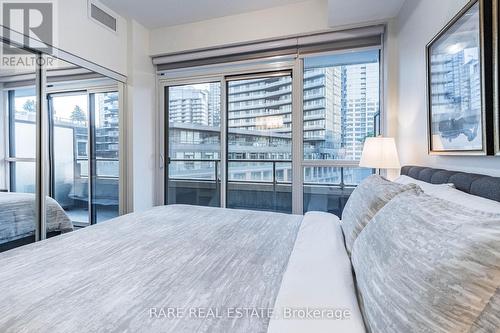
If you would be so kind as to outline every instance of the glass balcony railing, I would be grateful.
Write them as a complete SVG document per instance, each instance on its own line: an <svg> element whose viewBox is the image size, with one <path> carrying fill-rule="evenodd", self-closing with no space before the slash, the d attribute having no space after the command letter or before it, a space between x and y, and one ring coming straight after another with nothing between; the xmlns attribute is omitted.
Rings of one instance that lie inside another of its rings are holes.
<svg viewBox="0 0 500 333"><path fill-rule="evenodd" d="M228 174L226 204L227 208L270 211L288 213L292 213L292 163L288 160L248 159L228 159ZM169 170L167 200L169 204L185 204L220 207L221 185L220 160L170 159ZM325 211L340 216L347 201L353 190L363 179L372 174L374 170L350 167L319 167L305 166L304 171L303 200L304 206L304 213L310 211Z"/></svg>
<svg viewBox="0 0 500 333"><path fill-rule="evenodd" d="M292 168L291 161L283 160L233 160L228 161L227 205L227 207L232 208L271 211L288 213L292 213L292 177Z"/></svg>
<svg viewBox="0 0 500 333"><path fill-rule="evenodd" d="M166 200L168 204L183 204L220 207L220 160L206 159L169 159Z"/></svg>
<svg viewBox="0 0 500 333"><path fill-rule="evenodd" d="M291 161L283 160L228 160L227 207L241 209L275 211L291 213ZM170 159L169 163L167 199L168 204L187 204L220 207L220 160Z"/></svg>
<svg viewBox="0 0 500 333"><path fill-rule="evenodd" d="M351 167L308 167L304 167L303 203L304 213L311 211L322 211L332 213L340 218L347 201L357 185L364 179L372 174L374 170L370 169Z"/></svg>

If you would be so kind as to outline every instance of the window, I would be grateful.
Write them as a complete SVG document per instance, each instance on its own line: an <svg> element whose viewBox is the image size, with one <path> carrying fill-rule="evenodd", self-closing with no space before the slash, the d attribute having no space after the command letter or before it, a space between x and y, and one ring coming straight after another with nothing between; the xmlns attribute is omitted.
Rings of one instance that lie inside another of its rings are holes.
<svg viewBox="0 0 500 333"><path fill-rule="evenodd" d="M304 60L304 160L342 160L359 161L361 155L365 138L375 135L374 117L379 113L380 99L380 86L379 50L326 56L310 57Z"/></svg>
<svg viewBox="0 0 500 333"><path fill-rule="evenodd" d="M165 151L168 155L168 161L165 203L185 203L236 208L300 213L300 211L319 210L327 211L340 215L346 200L356 185L374 171L358 167L365 139L376 135L380 126L380 73L379 48L371 50L338 52L332 54L311 55L277 64L273 63L263 69L240 75L236 71L213 67L207 70L216 82L198 85L198 79L176 73L179 78L171 82L165 80L167 135ZM292 74L298 64L303 64L303 102L298 105L294 103L296 95L293 89L301 80ZM302 117L302 129L291 126L296 117ZM298 151L292 147L303 146L303 155L292 161ZM177 85L181 79L185 85ZM214 99L218 104L209 104ZM223 95L226 99L219 104Z"/></svg>
<svg viewBox="0 0 500 333"><path fill-rule="evenodd" d="M339 54L307 57L304 61L304 80L303 147L305 164L304 169L304 211L315 210L324 210L340 215L346 200L352 192L352 188L373 172L369 169L353 168L352 165L360 160L365 139L377 135L376 130L379 126L374 119L378 119L380 107L380 76L379 49L370 51L354 52ZM322 163L315 164L316 160Z"/></svg>
<svg viewBox="0 0 500 333"><path fill-rule="evenodd" d="M8 91L9 101L9 140L10 192L35 193L36 134L36 98L34 89L18 89Z"/></svg>

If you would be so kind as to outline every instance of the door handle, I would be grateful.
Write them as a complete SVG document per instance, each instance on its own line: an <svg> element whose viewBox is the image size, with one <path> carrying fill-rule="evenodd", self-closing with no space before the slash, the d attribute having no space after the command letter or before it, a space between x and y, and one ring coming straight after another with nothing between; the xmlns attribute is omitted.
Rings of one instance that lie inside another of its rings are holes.
<svg viewBox="0 0 500 333"><path fill-rule="evenodd" d="M159 166L161 170L164 168L165 160L163 154L160 153L160 166Z"/></svg>

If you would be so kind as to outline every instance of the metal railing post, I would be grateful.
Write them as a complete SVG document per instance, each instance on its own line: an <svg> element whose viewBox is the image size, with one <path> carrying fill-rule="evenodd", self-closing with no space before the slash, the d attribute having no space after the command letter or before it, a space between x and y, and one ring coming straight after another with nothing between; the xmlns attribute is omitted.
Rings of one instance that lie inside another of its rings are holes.
<svg viewBox="0 0 500 333"><path fill-rule="evenodd" d="M344 177L344 167L341 167L341 181L340 186L342 190L343 190L345 186Z"/></svg>
<svg viewBox="0 0 500 333"><path fill-rule="evenodd" d="M220 201L219 185L218 169L218 165L219 161L214 161L214 165L215 179L214 177L216 188L216 193L218 193L219 195L219 199Z"/></svg>
<svg viewBox="0 0 500 333"><path fill-rule="evenodd" d="M276 183L276 161L272 161L273 179L272 177L273 185L273 207L276 211L277 203Z"/></svg>

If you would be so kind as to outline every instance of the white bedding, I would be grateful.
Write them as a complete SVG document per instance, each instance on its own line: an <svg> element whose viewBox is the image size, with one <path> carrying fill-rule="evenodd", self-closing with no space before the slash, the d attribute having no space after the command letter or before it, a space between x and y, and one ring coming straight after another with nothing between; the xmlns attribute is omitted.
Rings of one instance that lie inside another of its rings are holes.
<svg viewBox="0 0 500 333"><path fill-rule="evenodd" d="M0 254L0 296L0 332L75 333L109 332L168 333L192 332L221 333L265 333L269 322L267 310L252 316L252 309L272 309L303 216L273 213L178 205L171 205L127 215L99 224L12 250Z"/></svg>
<svg viewBox="0 0 500 333"><path fill-rule="evenodd" d="M403 184L413 183L421 187L424 193L471 209L496 214L500 214L500 203L495 201L484 198L463 192L455 188L453 184L431 184L406 176L400 176L395 182Z"/></svg>
<svg viewBox="0 0 500 333"><path fill-rule="evenodd" d="M0 254L0 289L10 301L0 304L0 332L32 331L41 332L100 332L104 329L109 332L233 332L310 333L365 333L364 325L357 302L350 262L346 252L339 220L334 215L325 213L308 213L305 217L281 214L174 205L128 215L97 225ZM176 317L170 319L151 317L148 309L192 308L227 307L274 308L268 327L269 318L228 318L204 320ZM287 309L293 312L294 319L274 318ZM308 310L314 317L319 310L323 316L314 320L306 319ZM327 319L330 315L344 317L337 319Z"/></svg>
<svg viewBox="0 0 500 333"><path fill-rule="evenodd" d="M302 333L306 332L323 333L364 333L365 329L361 313L357 302L351 265L344 245L344 241L339 219L331 214L316 212L310 212L305 215L284 276L274 309L274 315L269 325L268 333ZM310 315L318 319L304 319L305 311L292 312L299 309L308 310ZM333 317L342 319L328 319L334 310L338 310ZM315 315L314 310L320 310Z"/></svg>

